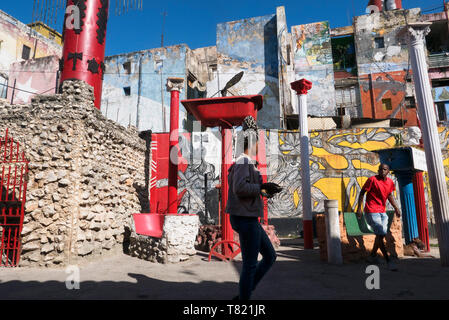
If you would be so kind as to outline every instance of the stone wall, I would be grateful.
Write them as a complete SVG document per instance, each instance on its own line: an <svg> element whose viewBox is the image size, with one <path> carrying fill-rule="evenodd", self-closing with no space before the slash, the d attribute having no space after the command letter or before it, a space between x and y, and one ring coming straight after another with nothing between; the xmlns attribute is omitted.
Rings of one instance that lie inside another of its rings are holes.
<svg viewBox="0 0 449 320"><path fill-rule="evenodd" d="M176 263L188 260L197 253L194 246L199 227L199 219L198 215L166 215L164 221L162 238L158 238L140 235L133 232L130 238L130 248L129 246L130 255L145 260L162 263Z"/></svg>
<svg viewBox="0 0 449 320"><path fill-rule="evenodd" d="M47 96L36 96L29 105L11 105L0 102L0 135L8 128L11 136L21 144L30 163L28 186L22 240L21 266L48 266L72 264L104 253L114 248L120 248L128 229L132 229L131 214L143 212L149 209L147 177L149 158L145 141L139 138L137 131L125 128L107 119L93 105L93 88L81 81L66 81L63 85L63 94Z"/></svg>

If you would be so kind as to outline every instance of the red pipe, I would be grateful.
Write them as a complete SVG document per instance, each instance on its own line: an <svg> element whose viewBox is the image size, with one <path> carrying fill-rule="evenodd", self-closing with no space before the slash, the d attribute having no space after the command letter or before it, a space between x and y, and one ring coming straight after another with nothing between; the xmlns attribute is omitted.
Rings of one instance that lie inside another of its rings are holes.
<svg viewBox="0 0 449 320"><path fill-rule="evenodd" d="M423 176L423 172L416 172L413 179L413 185L415 201L417 217L418 228L418 232L420 240L425 244L427 251L430 251L429 231L428 226L426 210L424 190Z"/></svg>
<svg viewBox="0 0 449 320"><path fill-rule="evenodd" d="M168 214L177 214L178 200L178 154L179 150L178 146L179 134L179 89L173 88L171 91L170 116L170 129L169 152L169 166L168 189Z"/></svg>
<svg viewBox="0 0 449 320"><path fill-rule="evenodd" d="M62 61L62 66L61 83L65 80L70 80L74 79L84 81L94 87L95 105L99 110L101 105L102 81L105 69L104 63L106 36L106 29L108 18L109 4L109 0L67 0L67 7L74 6L76 1L80 16L79 30L76 26L68 28L66 23L71 19L71 15L66 14L64 21L63 33L64 43Z"/></svg>

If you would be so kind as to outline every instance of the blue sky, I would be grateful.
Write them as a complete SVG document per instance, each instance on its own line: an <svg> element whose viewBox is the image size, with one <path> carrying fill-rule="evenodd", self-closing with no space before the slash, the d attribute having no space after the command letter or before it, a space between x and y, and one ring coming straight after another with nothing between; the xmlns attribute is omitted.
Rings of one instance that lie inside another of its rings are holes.
<svg viewBox="0 0 449 320"><path fill-rule="evenodd" d="M171 45L185 43L191 48L195 48L215 45L217 23L237 20L252 17L274 14L277 6L285 6L286 10L287 20L289 27L300 24L329 20L331 28L349 25L352 16L363 14L368 0L285 0L281 1L267 0L228 0L224 1L172 0L155 1L151 0L143 0L143 11L132 11L120 16L115 15L115 0L111 0L110 21L109 19L106 51L106 55L111 55L145 49L160 47L162 24L162 12L167 11L165 30L165 45ZM17 0L15 1L2 1L0 8L25 23L31 22L33 4L33 0ZM443 0L402 0L405 8L421 7L423 10L443 6ZM62 28L62 12L60 12L59 22L54 27L60 32Z"/></svg>

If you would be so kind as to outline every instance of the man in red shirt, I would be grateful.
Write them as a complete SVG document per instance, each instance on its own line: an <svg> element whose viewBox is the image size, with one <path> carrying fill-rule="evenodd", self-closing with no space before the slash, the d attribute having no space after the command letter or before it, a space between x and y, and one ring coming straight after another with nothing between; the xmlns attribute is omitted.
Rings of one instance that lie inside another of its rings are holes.
<svg viewBox="0 0 449 320"><path fill-rule="evenodd" d="M397 216L400 218L401 214L393 195L393 191L395 191L395 184L388 176L390 169L387 164L381 164L379 167L378 175L372 177L367 180L363 187L359 197L357 215L359 219L362 217L362 209L364 197L366 193L365 214L366 220L373 230L376 236L374 246L371 255L372 260L376 262L378 249L380 249L387 263L390 270L396 271L397 269L393 262L391 262L385 247L384 240L387 233L388 225L388 217L386 213L386 203L387 198L394 208Z"/></svg>

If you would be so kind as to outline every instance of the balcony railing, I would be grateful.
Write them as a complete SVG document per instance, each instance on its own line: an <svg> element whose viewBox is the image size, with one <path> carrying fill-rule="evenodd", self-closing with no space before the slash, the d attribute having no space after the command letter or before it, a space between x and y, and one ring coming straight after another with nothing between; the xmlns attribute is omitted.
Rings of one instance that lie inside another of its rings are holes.
<svg viewBox="0 0 449 320"><path fill-rule="evenodd" d="M445 52L447 53L432 54L428 56L429 69L430 68L434 68L449 67L449 52Z"/></svg>

